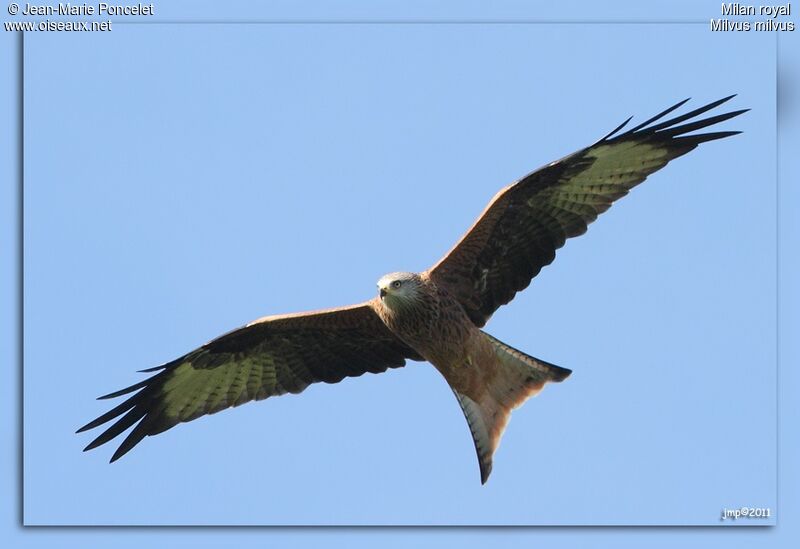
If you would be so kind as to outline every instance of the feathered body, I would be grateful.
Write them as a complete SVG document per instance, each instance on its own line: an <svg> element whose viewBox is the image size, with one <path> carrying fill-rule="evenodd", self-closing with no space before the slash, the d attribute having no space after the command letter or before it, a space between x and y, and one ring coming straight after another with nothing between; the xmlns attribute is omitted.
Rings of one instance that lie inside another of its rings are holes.
<svg viewBox="0 0 800 549"><path fill-rule="evenodd" d="M381 319L392 332L440 370L443 374L457 368L456 364L469 361L475 336L479 331L469 319L460 304L442 288L438 287L427 274L405 273L392 273L383 277L378 284L380 290L383 295L375 302L375 309ZM399 285L393 289L393 284Z"/></svg>
<svg viewBox="0 0 800 549"><path fill-rule="evenodd" d="M546 381L563 381L571 371L531 357L506 345L482 331L472 322L459 301L442 286L436 284L427 273L398 273L385 274L378 283L380 297L370 304L391 332L434 366L443 376L455 394L465 414L472 433L479 459L482 482L486 482L491 471L493 454L498 446L512 410L540 391Z"/></svg>

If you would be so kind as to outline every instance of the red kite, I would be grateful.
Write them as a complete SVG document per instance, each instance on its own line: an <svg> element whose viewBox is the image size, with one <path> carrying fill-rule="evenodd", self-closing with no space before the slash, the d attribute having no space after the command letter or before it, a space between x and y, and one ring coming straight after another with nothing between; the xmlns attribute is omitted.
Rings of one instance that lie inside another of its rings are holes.
<svg viewBox="0 0 800 549"><path fill-rule="evenodd" d="M624 133L619 133L630 119L596 143L533 172L500 191L454 248L432 268L422 273L391 273L378 280L379 296L362 304L313 312L265 317L220 337L171 362L145 371L157 373L148 379L99 398L106 399L134 393L123 402L77 431L84 431L117 420L85 448L93 449L135 426L110 459L114 462L147 436L158 434L180 423L251 401L287 393L298 393L314 382L338 383L342 379L404 366L406 359L430 362L445 378L458 399L471 430L479 460L482 484L489 478L493 457L512 410L540 391L546 382L561 382L572 372L531 356L505 344L481 330L494 312L527 286L569 238L583 234L591 222L646 177L702 143L741 133L736 131L690 133L743 114L742 110L689 121L729 100L731 96L666 121L659 121L687 101L681 102Z"/></svg>

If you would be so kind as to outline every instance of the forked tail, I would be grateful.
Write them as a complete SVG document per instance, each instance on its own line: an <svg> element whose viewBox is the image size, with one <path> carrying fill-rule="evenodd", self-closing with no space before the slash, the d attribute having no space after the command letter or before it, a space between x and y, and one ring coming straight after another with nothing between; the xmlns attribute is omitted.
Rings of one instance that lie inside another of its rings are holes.
<svg viewBox="0 0 800 549"><path fill-rule="evenodd" d="M473 437L478 457L481 475L481 483L485 484L492 470L492 457L498 446L512 410L540 391L546 382L559 382L570 376L571 370L559 367L526 354L510 346L483 332L494 347L496 359L496 371L489 381L486 389L478 399L474 400L468 396L454 391L464 413Z"/></svg>

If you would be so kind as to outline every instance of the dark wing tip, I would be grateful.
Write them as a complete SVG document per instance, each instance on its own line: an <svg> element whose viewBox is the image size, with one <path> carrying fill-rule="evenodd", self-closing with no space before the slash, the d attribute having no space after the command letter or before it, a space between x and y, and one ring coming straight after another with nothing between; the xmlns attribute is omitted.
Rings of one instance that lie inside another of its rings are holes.
<svg viewBox="0 0 800 549"><path fill-rule="evenodd" d="M97 447L101 445L101 443L98 443L96 439L84 447L82 451L85 452L92 450Z"/></svg>
<svg viewBox="0 0 800 549"><path fill-rule="evenodd" d="M737 94L732 94L686 113L661 122L664 117L685 104L689 99L681 101L638 125L619 135L616 134L619 128L604 138L603 141L623 140L623 139L658 135L662 137L671 138L716 124L748 112L751 109L741 109L690 122L686 124L680 125L684 121L696 118L700 115L734 98ZM716 132L716 139L723 137L722 132ZM694 138L702 138L704 135L698 135ZM713 139L706 139L697 143L708 141Z"/></svg>
<svg viewBox="0 0 800 549"><path fill-rule="evenodd" d="M689 97L675 104L661 112L652 117L648 119L644 122L629 130L629 135L639 130L660 119L670 113L679 108L692 99Z"/></svg>
<svg viewBox="0 0 800 549"><path fill-rule="evenodd" d="M622 129L632 120L633 116L630 116L629 118L624 121L618 126L602 138L601 141L604 141L610 138L616 134L616 133Z"/></svg>
<svg viewBox="0 0 800 549"><path fill-rule="evenodd" d="M710 132L697 135L693 135L678 137L674 138L676 142L680 142L683 140L688 140L693 145L697 145L701 143L708 142L740 134L743 132L741 131L721 131L719 132Z"/></svg>
<svg viewBox="0 0 800 549"><path fill-rule="evenodd" d="M116 460L127 452L140 440L149 433L150 428L163 420L158 406L155 399L163 382L163 374L156 374L143 381L124 389L105 395L101 399L111 398L138 391L110 410L78 429L75 433L80 433L93 429L113 420L112 424L108 427L86 446L83 451L88 451L98 447L112 440L131 427L135 426L113 457L112 461Z"/></svg>
<svg viewBox="0 0 800 549"><path fill-rule="evenodd" d="M137 370L138 373L150 373L162 370L166 368L170 364L164 364L158 366L140 370Z"/></svg>
<svg viewBox="0 0 800 549"><path fill-rule="evenodd" d="M135 442L120 445L109 460L109 463L113 463L118 460L127 453L142 439L144 435L138 438ZM125 442L127 442L127 438Z"/></svg>
<svg viewBox="0 0 800 549"><path fill-rule="evenodd" d="M151 378L143 381L122 389L108 394L97 397L97 400L105 400L115 398L132 392L142 388L149 384L151 382Z"/></svg>
<svg viewBox="0 0 800 549"><path fill-rule="evenodd" d="M679 124L687 120L695 118L715 108L729 100L735 96L728 96L728 97L718 100L679 116L656 125L643 129L644 132L650 133L665 132L671 136L703 128L729 119L739 115L747 111L747 109L738 110L695 121L690 123L679 126Z"/></svg>
<svg viewBox="0 0 800 549"><path fill-rule="evenodd" d="M128 411L133 405L128 405L131 399L121 404L109 411L86 424L75 432L78 433L93 429L111 420Z"/></svg>
<svg viewBox="0 0 800 549"><path fill-rule="evenodd" d="M98 447L99 446L106 442L106 440L103 440L103 435L100 435L91 442L88 444L83 448L83 452L86 452Z"/></svg>

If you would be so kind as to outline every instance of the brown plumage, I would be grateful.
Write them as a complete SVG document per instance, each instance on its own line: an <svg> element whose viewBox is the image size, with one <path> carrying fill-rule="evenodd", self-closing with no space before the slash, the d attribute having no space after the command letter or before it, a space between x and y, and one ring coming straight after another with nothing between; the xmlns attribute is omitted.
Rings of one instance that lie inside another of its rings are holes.
<svg viewBox="0 0 800 549"><path fill-rule="evenodd" d="M735 135L735 130L686 135L741 114L744 109L685 123L728 100L731 96L662 123L657 121L684 104L684 100L625 133L617 135L627 121L597 143L539 169L499 192L466 234L440 262L424 273L390 273L379 280L379 297L359 305L306 313L265 317L214 340L176 360L144 372L156 372L151 378L100 398L111 398L133 393L125 401L82 428L80 432L117 420L85 448L93 449L133 427L110 461L120 458L146 436L158 434L180 423L251 401L288 393L298 393L314 382L336 383L346 378L403 366L406 360L428 360L446 379L463 409L476 446L483 483L489 478L494 454L513 408L539 392L547 381L563 381L571 371L526 355L480 330L499 306L507 303L549 263L568 238L582 234L596 217L650 174L704 142Z"/></svg>

